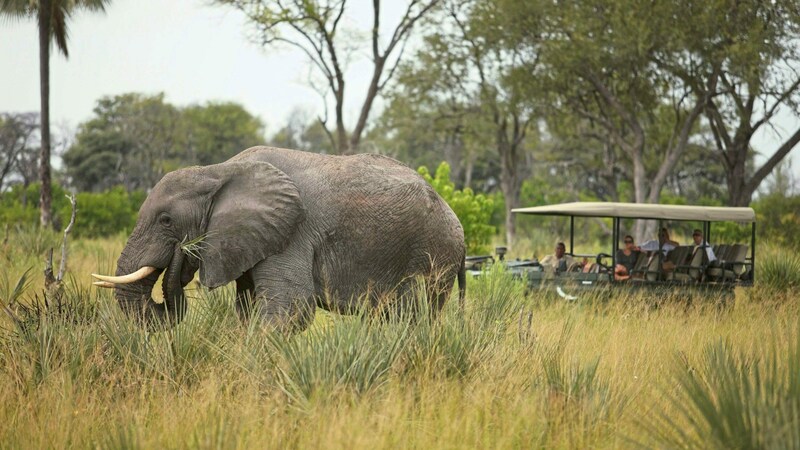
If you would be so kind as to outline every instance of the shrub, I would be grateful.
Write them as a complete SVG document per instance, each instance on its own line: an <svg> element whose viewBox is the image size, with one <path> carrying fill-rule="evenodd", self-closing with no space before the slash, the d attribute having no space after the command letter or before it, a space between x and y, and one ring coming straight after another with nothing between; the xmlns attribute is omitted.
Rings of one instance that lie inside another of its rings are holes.
<svg viewBox="0 0 800 450"><path fill-rule="evenodd" d="M37 182L26 187L20 184L15 185L8 191L0 194L0 223L4 226L9 223L11 226L20 225L24 226L27 225L33 226L39 224L39 207L40 185ZM59 211L65 206L69 209L69 203L66 198L64 189L57 185L52 186L54 221L56 224L60 224L62 219L59 215ZM69 220L69 214L65 217Z"/></svg>
<svg viewBox="0 0 800 450"><path fill-rule="evenodd" d="M78 193L76 197L79 211L74 229L75 237L99 237L112 235L122 232L130 232L135 225L139 208L145 197L142 191L127 192L123 187L119 186L102 193L92 193L86 192ZM59 211L59 217L68 218L70 213L70 205L65 205Z"/></svg>
<svg viewBox="0 0 800 450"><path fill-rule="evenodd" d="M73 237L102 237L131 231L136 221L138 210L146 195L142 191L127 192L123 187L115 187L105 192L99 193L82 192L77 194L78 213L72 233ZM9 191L0 195L0 226L11 225L26 225L35 226L39 221L39 184L32 184L26 188L18 184ZM66 191L59 186L53 185L53 201L54 223L57 229L61 229L67 225L71 214L71 206L66 197Z"/></svg>
<svg viewBox="0 0 800 450"><path fill-rule="evenodd" d="M488 249L488 245L496 230L494 226L489 225L494 207L493 200L481 194L475 194L469 187L462 190L456 190L454 184L450 179L450 167L445 161L438 166L433 178L426 167L422 166L417 170L434 188L453 210L459 219L464 230L467 252L473 254L485 253Z"/></svg>

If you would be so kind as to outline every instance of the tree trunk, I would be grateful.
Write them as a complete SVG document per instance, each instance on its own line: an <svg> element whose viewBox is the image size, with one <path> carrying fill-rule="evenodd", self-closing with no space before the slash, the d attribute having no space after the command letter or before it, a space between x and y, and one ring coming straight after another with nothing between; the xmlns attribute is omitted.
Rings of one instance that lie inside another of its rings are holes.
<svg viewBox="0 0 800 450"><path fill-rule="evenodd" d="M343 110L344 96L343 91L344 87L340 83L340 90L335 91L335 98L336 104L335 108L336 120L336 153L341 155L350 154L349 142L346 129L344 123Z"/></svg>
<svg viewBox="0 0 800 450"><path fill-rule="evenodd" d="M462 180L463 180L462 173L463 149L462 142L458 134L458 130L452 130L447 133L443 145L443 156L445 161L447 162L451 169L451 178L455 183L457 187L463 189Z"/></svg>
<svg viewBox="0 0 800 450"><path fill-rule="evenodd" d="M472 179L474 164L474 159L472 155L467 155L466 160L466 165L464 169L464 188L471 188Z"/></svg>
<svg viewBox="0 0 800 450"><path fill-rule="evenodd" d="M729 193L728 206L735 206L744 207L749 206L753 195L762 182L773 170L800 142L800 127L781 146L769 159L748 178L746 169L747 155L752 134L740 141L737 136L734 141L733 149L733 155L726 155L729 159L728 163L727 182Z"/></svg>
<svg viewBox="0 0 800 450"><path fill-rule="evenodd" d="M357 122L350 137L349 148L350 152L354 152L358 150L361 138L367 124L372 106L377 95L380 89L380 77L384 70L385 58L379 57L374 60L373 75Z"/></svg>
<svg viewBox="0 0 800 450"><path fill-rule="evenodd" d="M41 184L40 193L40 224L43 228L52 226L52 203L50 157L49 99L49 54L51 19L51 0L41 0L38 11L40 74L41 118L41 144L39 174Z"/></svg>
<svg viewBox="0 0 800 450"><path fill-rule="evenodd" d="M503 193L505 201L505 211L506 215L505 219L506 233L506 246L510 249L513 245L516 234L515 218L512 209L519 207L520 199L520 189L515 188L516 183L512 175L507 173L505 169L503 172L507 174L501 177L501 189Z"/></svg>
<svg viewBox="0 0 800 450"><path fill-rule="evenodd" d="M648 181L645 167L642 159L643 149L637 149L630 153L633 163L633 176L634 198L634 203L646 203ZM653 234L653 227L648 221L638 220L635 222L633 234L636 242L642 242L648 238L646 237Z"/></svg>
<svg viewBox="0 0 800 450"><path fill-rule="evenodd" d="M512 248L516 234L515 218L512 210L519 207L522 178L520 171L520 150L527 126L527 121L521 124L517 116L513 116L513 132L510 140L507 133L508 123L507 119L496 116L495 120L496 128L496 143L501 162L500 185L504 196L506 215L505 221L506 229L506 246Z"/></svg>

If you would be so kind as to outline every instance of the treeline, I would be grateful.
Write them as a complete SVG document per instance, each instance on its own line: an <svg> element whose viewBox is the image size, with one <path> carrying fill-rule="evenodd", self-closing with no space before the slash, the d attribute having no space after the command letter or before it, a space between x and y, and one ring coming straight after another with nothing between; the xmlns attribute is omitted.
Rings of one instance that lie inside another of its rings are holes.
<svg viewBox="0 0 800 450"><path fill-rule="evenodd" d="M180 108L165 102L163 93L152 96L130 93L100 99L94 110L94 117L80 125L73 144L63 154L66 183L77 190L97 192L119 185L124 186L128 191L149 189L155 185L165 173L185 166L214 164L225 160L247 147L263 143L263 124L238 104L213 102Z"/></svg>
<svg viewBox="0 0 800 450"><path fill-rule="evenodd" d="M327 50L307 53L324 81L325 114L318 117L295 112L273 136L264 137L262 124L239 105L218 102L181 108L167 103L162 95L123 94L98 100L93 117L80 126L75 137L62 139L63 167L55 179L72 190L97 192L120 185L128 192L150 189L165 172L182 166L219 162L252 144L264 143L326 153L375 152L390 155L413 167L426 166L432 173L441 161L448 162L455 186L491 196L494 207L491 223L506 231L506 242L513 242L517 224L510 210L515 207L577 200L652 202L740 206L750 204L755 193L793 199L799 186L786 157L800 141L800 129L781 129L777 119L782 114L796 117L800 100L800 4L794 1L725 0L656 2L637 0L569 1L532 0L431 0L411 3L388 43L376 35L342 32L340 18L352 4L308 2L308 9L255 1L240 5L263 45L272 45L279 30L284 41ZM357 120L348 126L343 101L349 73L340 66L344 49L372 47L373 75ZM30 185L31 173L19 145L1 144L0 169L13 161L0 180L0 190L12 179ZM757 139L769 130L774 131L773 148L762 148L769 141ZM13 134L26 129L26 117L17 118ZM653 233L641 227L632 230L639 240ZM379 95L384 100L380 111L371 108ZM0 129L10 123L8 114L0 119Z"/></svg>
<svg viewBox="0 0 800 450"><path fill-rule="evenodd" d="M504 207L500 193L483 195L466 188L462 190L456 189L450 178L449 166L441 164L433 176L423 167L420 171L453 208L464 226L469 254L484 254L491 251L492 238L502 224ZM79 212L72 234L77 237L94 238L130 233L136 222L139 209L147 194L139 189L128 193L121 185L103 192L78 192L77 197ZM750 204L757 212L759 242L784 248L800 250L800 240L796 239L796 231L800 229L800 195L786 196L777 193L762 196ZM4 237L12 229L26 229L36 224L39 212L39 183L34 183L26 187L18 183L0 196L0 227ZM565 222L556 218L540 218L523 221L520 228L527 232L537 232L550 238L562 236ZM716 242L750 242L750 228L731 223L714 225L714 238ZM69 220L71 208L64 189L58 185L54 185L53 214L55 226L61 229ZM602 242L608 238L596 221L578 221L577 232L586 243ZM678 224L673 230L685 236L690 235L693 224Z"/></svg>

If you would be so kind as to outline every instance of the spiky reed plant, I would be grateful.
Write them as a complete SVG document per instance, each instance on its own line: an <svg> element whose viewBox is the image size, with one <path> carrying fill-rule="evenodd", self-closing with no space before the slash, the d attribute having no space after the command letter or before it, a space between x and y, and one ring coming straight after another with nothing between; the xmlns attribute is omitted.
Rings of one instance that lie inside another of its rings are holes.
<svg viewBox="0 0 800 450"><path fill-rule="evenodd" d="M622 413L629 399L623 394L612 389L607 381L599 374L600 356L596 356L587 362L568 356L567 347L572 339L575 325L572 319L567 319L563 324L555 342L549 343L538 342L532 350L540 367L531 381L530 389L540 393L541 404L540 408L546 420L540 444L547 447L553 442L566 441L570 447L584 447L587 442L595 442L598 438L613 434L612 421Z"/></svg>
<svg viewBox="0 0 800 450"><path fill-rule="evenodd" d="M783 293L794 291L800 289L800 255L793 252L782 250L775 250L777 251L767 253L760 259L756 271L756 278L758 285L762 288L772 292Z"/></svg>
<svg viewBox="0 0 800 450"><path fill-rule="evenodd" d="M521 294L524 287L500 266L496 266L477 279L469 280L470 301L462 311L455 298L446 304L441 314L437 317L421 314L411 322L410 336L400 358L399 371L405 379L423 378L466 379L474 375L481 366L490 362L494 350L506 340L510 325L515 319L515 312L520 310L524 298ZM424 284L420 284L416 294L417 310L426 311L430 308Z"/></svg>
<svg viewBox="0 0 800 450"><path fill-rule="evenodd" d="M722 341L706 346L699 366L695 368L683 361L680 372L676 373L677 391L666 394L676 414L671 415L661 412L643 423L644 428L660 446L676 448L728 448L745 449L768 448L789 448L800 449L800 333L781 352L777 343L784 337L774 335L761 349L760 355L741 350L728 342Z"/></svg>
<svg viewBox="0 0 800 450"><path fill-rule="evenodd" d="M303 406L314 396L326 396L344 391L363 395L385 382L390 371L406 342L409 328L405 322L388 323L382 326L373 325L367 321L352 318L340 321L329 327L314 327L301 335L292 337L279 333L267 335L274 355L279 387L293 402Z"/></svg>

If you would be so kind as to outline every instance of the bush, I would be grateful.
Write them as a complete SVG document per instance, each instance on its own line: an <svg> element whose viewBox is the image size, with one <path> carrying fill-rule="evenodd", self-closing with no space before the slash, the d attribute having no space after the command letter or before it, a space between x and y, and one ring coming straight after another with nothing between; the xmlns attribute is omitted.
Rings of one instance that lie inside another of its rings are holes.
<svg viewBox="0 0 800 450"><path fill-rule="evenodd" d="M123 232L130 232L135 225L139 208L145 197L144 191L127 192L123 187L119 186L102 193L94 193L84 192L76 195L79 212L77 216L74 231L76 237L96 237L107 236ZM59 210L59 217L68 218L70 213L70 206L66 205Z"/></svg>
<svg viewBox="0 0 800 450"><path fill-rule="evenodd" d="M76 195L78 212L72 234L76 237L102 237L124 232L130 232L135 224L139 207L146 197L145 193L140 191L128 192L123 187L115 187L105 192L99 193L82 192ZM33 184L25 188L18 184L9 191L0 195L0 226L7 224L14 226L25 225L36 226L39 222L39 184ZM53 185L53 213L55 227L60 230L68 224L71 213L71 206L62 187Z"/></svg>
<svg viewBox="0 0 800 450"><path fill-rule="evenodd" d="M481 194L475 194L469 187L462 190L456 190L454 184L450 179L450 167L446 162L442 162L437 168L433 178L426 167L422 166L417 170L423 178L431 184L439 195L443 198L456 214L460 221L464 230L467 252L471 254L487 253L490 241L496 230L494 226L489 225L494 207L493 200Z"/></svg>
<svg viewBox="0 0 800 450"><path fill-rule="evenodd" d="M4 226L8 224L12 226L31 226L38 225L40 216L39 207L40 185L37 182L26 187L20 184L15 185L8 191L0 194L0 225ZM62 218L58 215L58 211L65 206L69 209L69 203L65 196L66 192L59 185L53 185L52 190L53 200L54 222L60 224ZM65 219L69 220L69 214Z"/></svg>

